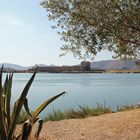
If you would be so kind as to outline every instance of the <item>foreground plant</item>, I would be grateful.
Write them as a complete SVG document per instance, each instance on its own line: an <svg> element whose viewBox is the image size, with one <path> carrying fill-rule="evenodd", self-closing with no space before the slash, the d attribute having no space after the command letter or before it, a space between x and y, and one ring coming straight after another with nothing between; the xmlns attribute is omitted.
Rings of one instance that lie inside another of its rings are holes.
<svg viewBox="0 0 140 140"><path fill-rule="evenodd" d="M2 74L3 68L2 66L0 73L0 140L28 140L30 136L32 129L33 125L36 123L38 123L34 136L36 138L40 137L39 136L39 134L42 128L43 122L43 120L39 119L38 115L44 110L47 105L48 105L56 99L61 96L65 94L65 92L63 92L55 96L48 99L43 103L32 113L30 111L28 105L28 100L26 97L28 93L30 87L35 77L36 73L34 73L26 85L17 101L15 101L13 110L11 112L10 100L11 102L11 94L12 84L13 74L7 74L4 84L3 86L2 83ZM21 132L19 132L19 135L15 134L15 130L18 122L18 118L23 107L23 105L25 109L29 116L29 119L23 124Z"/></svg>

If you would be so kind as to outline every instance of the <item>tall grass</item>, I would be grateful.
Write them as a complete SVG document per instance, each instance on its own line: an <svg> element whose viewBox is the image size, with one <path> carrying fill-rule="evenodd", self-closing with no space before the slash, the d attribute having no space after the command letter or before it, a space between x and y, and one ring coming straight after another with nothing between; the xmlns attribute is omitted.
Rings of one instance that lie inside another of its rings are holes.
<svg viewBox="0 0 140 140"><path fill-rule="evenodd" d="M77 109L70 109L63 112L59 110L53 110L53 112L47 115L44 120L47 121L57 121L67 119L85 118L89 116L97 116L102 114L111 113L112 111L110 107L106 107L102 105L98 104L97 105L95 108L88 107L87 105L77 107L79 108Z"/></svg>
<svg viewBox="0 0 140 140"><path fill-rule="evenodd" d="M78 106L78 109L71 109L64 111L58 110L54 110L50 113L44 118L44 121L58 121L67 119L71 119L84 118L91 116L96 116L104 114L118 112L123 111L127 111L135 108L137 106L133 105L121 105L116 107L116 111L113 111L110 107L106 107L106 105L98 104L97 103L96 107L90 107L86 105L80 106ZM29 117L29 115L25 112L27 111L23 110L20 113L20 114L18 118L18 123L22 123L26 121Z"/></svg>
<svg viewBox="0 0 140 140"><path fill-rule="evenodd" d="M21 111L17 119L17 124L19 124L23 123L30 118L30 117L25 110L21 110Z"/></svg>
<svg viewBox="0 0 140 140"><path fill-rule="evenodd" d="M136 108L136 105L123 105L121 106L117 106L117 112L122 111L126 111Z"/></svg>

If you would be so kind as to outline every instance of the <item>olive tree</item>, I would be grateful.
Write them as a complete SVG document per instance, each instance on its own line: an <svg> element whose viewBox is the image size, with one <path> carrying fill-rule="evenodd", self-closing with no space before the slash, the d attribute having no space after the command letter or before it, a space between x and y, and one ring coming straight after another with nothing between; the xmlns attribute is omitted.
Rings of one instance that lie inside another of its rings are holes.
<svg viewBox="0 0 140 140"><path fill-rule="evenodd" d="M64 44L61 48L63 51L62 55L67 54L65 53L72 52L76 56L80 58L93 58L99 52L106 49L115 53L114 57L119 58L128 58L132 59L139 60L140 56L140 0L44 0L41 2L41 6L46 9L49 20L54 21L55 26L51 26L56 29L61 36L61 38L64 42Z"/></svg>

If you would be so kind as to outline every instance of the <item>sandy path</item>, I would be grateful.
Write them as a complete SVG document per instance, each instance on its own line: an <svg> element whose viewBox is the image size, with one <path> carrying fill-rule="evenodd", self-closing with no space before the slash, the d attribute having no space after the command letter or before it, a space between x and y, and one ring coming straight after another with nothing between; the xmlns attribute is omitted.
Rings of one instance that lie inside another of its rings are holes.
<svg viewBox="0 0 140 140"><path fill-rule="evenodd" d="M108 114L103 115L95 117L90 117L83 119L75 119L52 122L48 122L44 124L43 129L40 136L40 140L140 140L140 109L136 109L134 110L121 112Z"/></svg>

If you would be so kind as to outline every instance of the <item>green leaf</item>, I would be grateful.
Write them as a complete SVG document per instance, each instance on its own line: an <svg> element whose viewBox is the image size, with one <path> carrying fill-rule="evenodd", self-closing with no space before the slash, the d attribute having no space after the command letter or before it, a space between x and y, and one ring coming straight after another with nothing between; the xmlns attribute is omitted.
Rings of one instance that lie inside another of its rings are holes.
<svg viewBox="0 0 140 140"><path fill-rule="evenodd" d="M39 109L35 109L37 110L33 113L32 117L33 115L32 120L33 118L33 123L34 123L36 118L45 108L45 107L55 100L59 97L65 94L67 92L63 92L55 96L48 99L37 108Z"/></svg>
<svg viewBox="0 0 140 140"><path fill-rule="evenodd" d="M4 86L6 86L5 99L5 110L4 110L7 117L6 120L7 124L6 128L9 129L10 125L10 106L11 96L12 82L13 74L10 74L9 77L10 78L6 81L8 81L7 84L9 84Z"/></svg>
<svg viewBox="0 0 140 140"><path fill-rule="evenodd" d="M21 110L26 98L27 94L32 83L35 77L36 73L34 73L26 85L20 97L16 107L15 112L12 113L11 125L9 130L8 137L9 138L11 138L15 129L17 121L17 119Z"/></svg>
<svg viewBox="0 0 140 140"><path fill-rule="evenodd" d="M3 110L4 110L3 105L3 96L2 89L3 91L2 86L2 77L3 65L0 71L0 139L2 140L6 140L6 131L4 123L4 118L5 118Z"/></svg>
<svg viewBox="0 0 140 140"><path fill-rule="evenodd" d="M32 113L31 115L30 110L28 104L28 99L26 98L24 103L24 107L27 113L30 117L32 117Z"/></svg>
<svg viewBox="0 0 140 140"><path fill-rule="evenodd" d="M22 129L21 140L28 140L29 137L32 129L32 125L30 121L28 119L24 124Z"/></svg>
<svg viewBox="0 0 140 140"><path fill-rule="evenodd" d="M6 94L6 93L8 86L8 81L9 77L8 79L8 74L7 74L3 87L3 92L5 96Z"/></svg>

